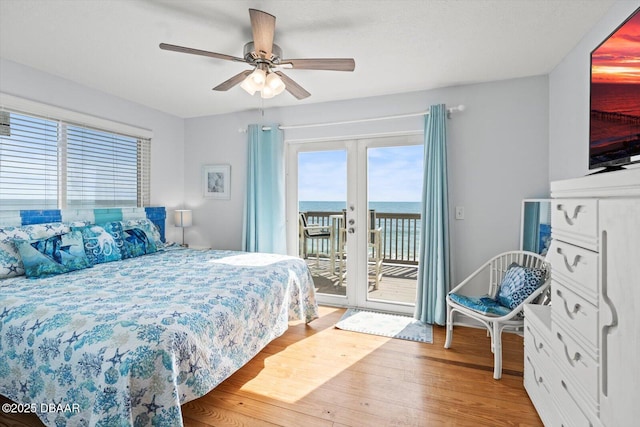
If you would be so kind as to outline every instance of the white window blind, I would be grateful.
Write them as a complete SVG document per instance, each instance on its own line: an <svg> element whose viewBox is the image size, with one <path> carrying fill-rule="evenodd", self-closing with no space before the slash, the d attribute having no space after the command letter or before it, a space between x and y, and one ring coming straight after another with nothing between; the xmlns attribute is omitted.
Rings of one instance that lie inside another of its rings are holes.
<svg viewBox="0 0 640 427"><path fill-rule="evenodd" d="M54 121L10 113L8 122L8 126L3 126L4 131L0 138L0 209L55 209L58 205L58 153L57 149L58 135L58 123Z"/></svg>
<svg viewBox="0 0 640 427"><path fill-rule="evenodd" d="M138 139L137 152L137 168L138 174L137 176L138 180L137 184L138 192L137 197L138 203L142 206L150 206L150 181L151 151L150 139Z"/></svg>
<svg viewBox="0 0 640 427"><path fill-rule="evenodd" d="M91 208L139 206L149 205L150 140L128 136L60 121L35 117L9 111L8 126L3 126L4 132L0 134L0 210L21 209Z"/></svg>

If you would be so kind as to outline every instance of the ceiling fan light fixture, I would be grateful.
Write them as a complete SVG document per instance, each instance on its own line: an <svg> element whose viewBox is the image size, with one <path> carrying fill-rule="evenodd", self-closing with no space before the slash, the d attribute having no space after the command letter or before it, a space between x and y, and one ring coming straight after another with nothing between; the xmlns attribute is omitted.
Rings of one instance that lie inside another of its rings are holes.
<svg viewBox="0 0 640 427"><path fill-rule="evenodd" d="M284 91L286 87L283 81L278 75L274 73L269 73L266 79L265 85L265 89L268 88L273 91L274 95L278 95Z"/></svg>
<svg viewBox="0 0 640 427"><path fill-rule="evenodd" d="M257 89L250 79L248 77L243 80L243 81L240 86L243 89L249 94L253 96L255 93Z"/></svg>
<svg viewBox="0 0 640 427"><path fill-rule="evenodd" d="M249 79L255 85L256 89L256 90L260 90L265 83L266 79L266 75L265 71L260 68L256 68L253 73L252 73L246 78Z"/></svg>
<svg viewBox="0 0 640 427"><path fill-rule="evenodd" d="M270 87L265 85L261 91L261 98L265 99L269 99L274 97L276 94L274 90Z"/></svg>

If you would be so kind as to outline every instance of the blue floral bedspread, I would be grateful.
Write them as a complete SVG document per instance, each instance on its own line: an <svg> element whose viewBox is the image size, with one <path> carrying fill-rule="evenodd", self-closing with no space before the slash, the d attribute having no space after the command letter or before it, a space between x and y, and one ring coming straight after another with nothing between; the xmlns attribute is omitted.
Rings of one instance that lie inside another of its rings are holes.
<svg viewBox="0 0 640 427"><path fill-rule="evenodd" d="M37 414L47 426L182 426L181 404L204 395L241 367L287 329L289 320L313 320L318 315L312 278L303 259L278 255L175 249L125 260L96 265L90 268L44 279L11 278L0 281L0 393Z"/></svg>

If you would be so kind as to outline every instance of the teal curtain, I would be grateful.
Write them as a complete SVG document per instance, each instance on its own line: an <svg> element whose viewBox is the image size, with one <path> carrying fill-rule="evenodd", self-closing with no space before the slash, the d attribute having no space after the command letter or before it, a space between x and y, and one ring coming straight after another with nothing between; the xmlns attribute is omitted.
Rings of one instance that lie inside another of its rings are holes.
<svg viewBox="0 0 640 427"><path fill-rule="evenodd" d="M285 192L285 168L283 135L277 124L267 125L271 130L263 130L263 125L249 125L248 132L248 166L246 196L244 211L243 246L243 251L286 254Z"/></svg>
<svg viewBox="0 0 640 427"><path fill-rule="evenodd" d="M446 295L450 287L449 221L448 204L446 134L446 123L447 113L445 104L431 106L428 114L425 118L424 147L424 173L421 218L420 251L415 318L426 323L444 325L446 320Z"/></svg>

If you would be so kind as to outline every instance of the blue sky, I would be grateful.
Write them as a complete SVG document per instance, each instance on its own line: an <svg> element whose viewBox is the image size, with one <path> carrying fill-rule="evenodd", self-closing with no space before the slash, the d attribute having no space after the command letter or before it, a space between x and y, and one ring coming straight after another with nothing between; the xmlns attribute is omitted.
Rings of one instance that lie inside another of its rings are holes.
<svg viewBox="0 0 640 427"><path fill-rule="evenodd" d="M370 148L368 153L369 201L410 201L419 202L421 198L423 165L423 145L410 146ZM306 152L299 153L299 201L339 201L346 200L346 179L347 175L346 160L346 150Z"/></svg>

